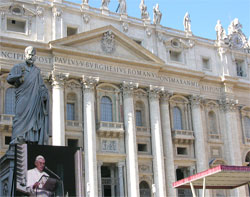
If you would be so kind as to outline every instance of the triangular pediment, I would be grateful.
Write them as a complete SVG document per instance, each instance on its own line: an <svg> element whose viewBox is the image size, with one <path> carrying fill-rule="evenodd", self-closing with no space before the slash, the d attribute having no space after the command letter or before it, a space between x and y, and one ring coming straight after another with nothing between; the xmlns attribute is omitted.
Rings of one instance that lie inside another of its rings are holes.
<svg viewBox="0 0 250 197"><path fill-rule="evenodd" d="M153 54L149 51L121 32L113 27L114 26L109 25L104 27L92 30L87 32L83 32L72 36L67 37L50 42L51 48L60 48L64 50L68 50L72 52L76 51L79 53L87 53L98 56L100 58L101 56L105 57L109 57L115 59L128 60L138 62L142 62L161 63L159 64L165 63L161 59Z"/></svg>

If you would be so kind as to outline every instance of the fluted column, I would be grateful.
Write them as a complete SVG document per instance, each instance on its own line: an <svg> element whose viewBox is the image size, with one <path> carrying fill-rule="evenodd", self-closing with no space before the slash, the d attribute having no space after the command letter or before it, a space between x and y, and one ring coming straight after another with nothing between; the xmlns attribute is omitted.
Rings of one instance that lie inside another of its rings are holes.
<svg viewBox="0 0 250 197"><path fill-rule="evenodd" d="M150 86L149 91L149 95L150 115L151 130L152 140L153 164L154 174L154 182L156 189L156 197L159 197L166 196L165 174L164 163L163 147L162 138L161 119L160 115L159 96L160 91L161 92L162 88L155 86Z"/></svg>
<svg viewBox="0 0 250 197"><path fill-rule="evenodd" d="M206 170L208 167L208 162L205 154L207 151L205 145L205 138L204 127L202 124L202 117L201 102L202 98L199 96L191 96L190 98L192 115L192 119L193 127L195 138L195 151L197 167L197 172L200 172Z"/></svg>
<svg viewBox="0 0 250 197"><path fill-rule="evenodd" d="M64 85L65 81L68 76L68 74L56 73L52 73L51 79L52 85L52 145L61 146L65 146L65 129L64 110Z"/></svg>
<svg viewBox="0 0 250 197"><path fill-rule="evenodd" d="M172 184L175 180L175 170L174 163L173 148L171 130L170 118L169 103L169 99L172 94L166 91L163 91L161 95L160 109L161 111L161 120L163 139L163 146L165 154L165 170L167 190L167 196L171 196L172 197L176 196L176 191L172 186Z"/></svg>
<svg viewBox="0 0 250 197"><path fill-rule="evenodd" d="M139 188L138 167L138 159L137 155L136 138L135 116L134 111L133 90L138 87L138 84L137 84L130 82L123 82L122 86L123 92L124 108L124 112L125 134L125 138L126 156L127 154L126 160L127 174L128 196L139 197Z"/></svg>
<svg viewBox="0 0 250 197"><path fill-rule="evenodd" d="M96 151L96 132L95 111L94 107L95 99L95 86L99 80L99 78L87 77L83 77L83 95L84 117L84 142L85 164L85 180L86 196L93 197L99 196L98 195L98 189L97 172Z"/></svg>

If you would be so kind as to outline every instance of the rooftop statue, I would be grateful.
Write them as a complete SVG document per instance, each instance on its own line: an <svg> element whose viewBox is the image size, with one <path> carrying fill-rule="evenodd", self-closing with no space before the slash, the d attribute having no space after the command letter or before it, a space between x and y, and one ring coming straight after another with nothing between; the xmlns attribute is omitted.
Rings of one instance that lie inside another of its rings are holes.
<svg viewBox="0 0 250 197"><path fill-rule="evenodd" d="M9 74L7 78L8 83L15 86L16 90L15 91L16 100L15 107L15 116L13 120L12 139L11 143L13 144L26 142L29 143L36 143L41 145L49 143L48 142L49 120L48 116L49 106L49 98L48 91L44 83L39 69L34 65L36 52L35 48L30 46L25 49L25 62L14 65Z"/></svg>
<svg viewBox="0 0 250 197"><path fill-rule="evenodd" d="M110 0L102 0L102 7L100 8L105 9L109 10L108 9L108 6L110 2Z"/></svg>
<svg viewBox="0 0 250 197"><path fill-rule="evenodd" d="M119 13L122 14L126 15L127 14L126 1L127 0L119 0Z"/></svg>
<svg viewBox="0 0 250 197"><path fill-rule="evenodd" d="M218 20L216 26L215 25L215 29L217 36L217 41L221 41L225 39L226 37L226 33L224 28L222 27L221 22L222 21Z"/></svg>
<svg viewBox="0 0 250 197"><path fill-rule="evenodd" d="M191 32L191 21L190 16L188 12L186 12L186 13L183 20L184 30L186 32Z"/></svg>
<svg viewBox="0 0 250 197"><path fill-rule="evenodd" d="M139 6L139 7L141 11L141 19L146 19L146 20L150 19L149 16L149 14L147 10L147 6L145 5L144 0L141 0L141 2Z"/></svg>
<svg viewBox="0 0 250 197"><path fill-rule="evenodd" d="M154 15L153 22L155 24L160 24L161 19L162 15L162 14L159 9L159 4L155 4L157 5L153 8Z"/></svg>
<svg viewBox="0 0 250 197"><path fill-rule="evenodd" d="M230 24L228 28L228 34L231 35L231 34L241 32L242 27L241 23L240 23L238 18L235 18Z"/></svg>

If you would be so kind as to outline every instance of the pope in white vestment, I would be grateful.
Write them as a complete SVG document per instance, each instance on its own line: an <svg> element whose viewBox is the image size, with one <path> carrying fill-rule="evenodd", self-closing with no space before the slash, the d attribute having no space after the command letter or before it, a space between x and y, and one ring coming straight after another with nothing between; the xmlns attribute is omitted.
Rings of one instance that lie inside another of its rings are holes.
<svg viewBox="0 0 250 197"><path fill-rule="evenodd" d="M27 171L27 185L26 183L27 192L28 192L30 196L46 197L50 196L51 193L42 189L47 180L49 176L46 172L43 171L45 164L45 159L41 156L40 155L36 157L35 166L37 167Z"/></svg>

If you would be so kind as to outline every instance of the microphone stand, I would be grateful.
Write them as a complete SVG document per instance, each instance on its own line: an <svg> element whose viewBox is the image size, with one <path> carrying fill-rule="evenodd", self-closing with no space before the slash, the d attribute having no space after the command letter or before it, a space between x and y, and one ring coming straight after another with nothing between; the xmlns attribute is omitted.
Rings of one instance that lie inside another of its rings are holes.
<svg viewBox="0 0 250 197"><path fill-rule="evenodd" d="M55 173L46 166L45 165L44 169L57 178L59 181L60 182L62 183L62 196L64 196L64 184L62 179Z"/></svg>

